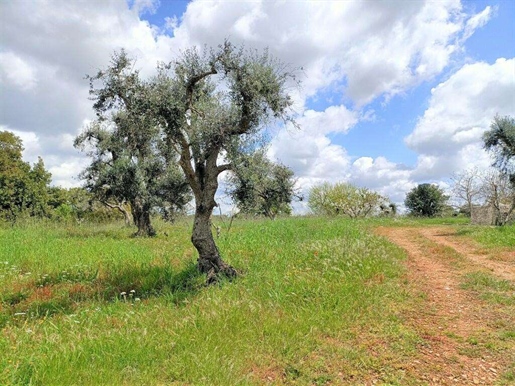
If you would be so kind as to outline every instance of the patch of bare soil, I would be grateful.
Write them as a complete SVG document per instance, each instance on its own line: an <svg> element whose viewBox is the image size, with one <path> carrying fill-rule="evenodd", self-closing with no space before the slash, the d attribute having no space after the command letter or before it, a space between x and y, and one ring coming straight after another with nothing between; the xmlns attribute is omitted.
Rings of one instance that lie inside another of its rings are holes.
<svg viewBox="0 0 515 386"><path fill-rule="evenodd" d="M499 307L483 302L474 292L460 288L462 274L486 268L495 275L508 280L514 280L514 272L510 262L491 260L487 254L481 254L478 247L471 241L456 240L452 227L401 228L397 227L387 228L381 227L376 231L407 251L408 279L413 288L414 294L424 298L423 306L407 315L408 321L423 339L418 354L406 366L406 373L421 384L434 385L496 385L509 362L501 350L487 349L476 341L484 337L495 336L501 318L506 319L506 315L500 313ZM457 265L453 261L457 252L462 258ZM505 323L515 322L514 316ZM449 253L449 247L454 250Z"/></svg>

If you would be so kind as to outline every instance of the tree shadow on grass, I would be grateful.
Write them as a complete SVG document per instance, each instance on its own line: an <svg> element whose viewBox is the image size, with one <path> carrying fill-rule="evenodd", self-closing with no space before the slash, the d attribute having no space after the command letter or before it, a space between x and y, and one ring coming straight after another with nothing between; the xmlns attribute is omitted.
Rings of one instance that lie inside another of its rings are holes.
<svg viewBox="0 0 515 386"><path fill-rule="evenodd" d="M24 287L0 292L0 328L11 322L24 321L28 318L41 318L59 314L69 314L74 312L80 307L81 303L92 302L104 303L113 302L125 302L130 303L141 302L148 298L164 296L177 306L184 304L186 299L193 297L205 286L205 275L200 274L194 261L189 261L182 269L178 270L169 265L118 265L109 267L101 274L97 271L89 271L83 268L78 268L74 271L62 271L45 274Z"/></svg>

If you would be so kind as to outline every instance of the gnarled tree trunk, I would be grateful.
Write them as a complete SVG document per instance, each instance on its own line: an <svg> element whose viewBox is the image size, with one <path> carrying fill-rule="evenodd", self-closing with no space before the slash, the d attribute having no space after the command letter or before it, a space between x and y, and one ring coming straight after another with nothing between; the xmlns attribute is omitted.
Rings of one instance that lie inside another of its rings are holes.
<svg viewBox="0 0 515 386"><path fill-rule="evenodd" d="M200 272L207 274L207 284L215 283L220 277L226 277L230 278L238 276L236 270L228 264L223 261L214 240L211 228L211 217L214 207L216 206L215 195L218 188L218 176L227 166L217 166L216 162L219 152L219 147L213 146L206 151L207 155L205 162L196 162L194 170L189 160L189 151L185 151L181 158L180 164L189 180L194 194L196 207L193 228L191 240L199 255L198 260L198 268Z"/></svg>
<svg viewBox="0 0 515 386"><path fill-rule="evenodd" d="M220 276L233 277L237 275L235 269L223 261L221 257L218 249L215 243L211 228L211 223L210 218L212 211L201 204L197 206L195 214L193 229L191 240L197 250L199 255L198 262L198 268L200 272L207 274L207 283L210 284L216 282Z"/></svg>
<svg viewBox="0 0 515 386"><path fill-rule="evenodd" d="M148 204L144 204L141 199L135 199L131 204L131 208L134 222L138 229L134 236L139 237L143 237L154 236L157 234L151 224L150 217L150 208Z"/></svg>

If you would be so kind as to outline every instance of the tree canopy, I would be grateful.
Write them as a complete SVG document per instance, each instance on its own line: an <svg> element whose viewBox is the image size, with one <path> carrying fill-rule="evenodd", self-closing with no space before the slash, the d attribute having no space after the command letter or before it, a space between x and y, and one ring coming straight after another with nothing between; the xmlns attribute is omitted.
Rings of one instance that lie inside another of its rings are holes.
<svg viewBox="0 0 515 386"><path fill-rule="evenodd" d="M425 183L419 185L411 190L407 195L405 199L405 206L409 209L409 213L414 216L431 217L441 214L446 205L449 197L445 195L443 190L436 185Z"/></svg>
<svg viewBox="0 0 515 386"><path fill-rule="evenodd" d="M296 181L292 170L284 165L270 161L266 156L265 151L257 151L249 156L245 156L235 167L228 179L229 191L230 196L237 205L241 212L250 215L261 215L273 219L280 214L291 215L291 202L296 198L300 198L300 195L296 192L295 185Z"/></svg>
<svg viewBox="0 0 515 386"><path fill-rule="evenodd" d="M485 132L483 137L485 150L486 149L492 152L495 158L494 166L495 166L503 173L509 176L511 183L515 186L515 118L508 116L502 117L498 115L494 119L489 130Z"/></svg>
<svg viewBox="0 0 515 386"><path fill-rule="evenodd" d="M97 119L88 126L75 140L75 146L87 151L92 160L81 176L86 182L86 187L100 202L124 212L124 202L129 202L134 222L138 229L136 236L153 236L155 232L151 224L150 214L153 207L160 206L169 212L180 211L190 199L188 186L176 163L177 155L164 149L160 128L155 117L151 114L150 95L151 90L149 84L140 79L139 72L135 70L133 60L123 51L114 54L110 65L104 70L89 78Z"/></svg>
<svg viewBox="0 0 515 386"><path fill-rule="evenodd" d="M46 170L42 159L38 157L38 160L32 167L22 159L23 145L21 139L9 131L0 131L0 216L6 218L11 221L15 221L20 214L25 213L31 216L44 216L48 215L48 190L51 179L51 174Z"/></svg>
<svg viewBox="0 0 515 386"><path fill-rule="evenodd" d="M366 188L358 187L348 183L337 183L333 185L329 183L324 183L311 188L309 196L308 205L312 212L319 215L340 216L344 216L352 218L362 218L378 214L386 208L390 207L387 199L379 194Z"/></svg>

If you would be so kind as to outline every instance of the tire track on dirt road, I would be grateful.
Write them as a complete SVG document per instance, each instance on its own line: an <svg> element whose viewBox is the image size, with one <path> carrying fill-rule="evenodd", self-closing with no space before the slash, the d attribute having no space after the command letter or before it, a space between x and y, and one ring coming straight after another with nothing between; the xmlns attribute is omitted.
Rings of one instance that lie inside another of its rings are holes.
<svg viewBox="0 0 515 386"><path fill-rule="evenodd" d="M493 274L506 280L515 281L515 251L486 250L477 245L475 245L470 241L456 240L454 231L444 227L428 227L417 229L423 236L436 243L452 248L465 258L470 260L480 267L489 269Z"/></svg>
<svg viewBox="0 0 515 386"><path fill-rule="evenodd" d="M494 273L500 272L502 262L485 262L483 256L467 253L474 248L464 245L455 249L455 242L448 238L454 232L452 228L437 227L416 228L393 227L389 228L379 227L377 232L405 250L408 254L407 265L408 280L415 296L424 298L422 305L406 314L407 322L424 339L416 356L406 364L406 373L419 380L420 384L435 385L493 385L498 384L500 376L509 364L503 355L492 350L470 351L470 342L474 342L477 337L487 337L496 334L496 321L501 317L495 308L481 300L471 291L461 289L462 273L475 271L484 266ZM460 253L459 268L455 263L455 252ZM511 277L508 269L508 274L499 276L506 278ZM515 317L507 323L515 323ZM454 249L450 254L449 247Z"/></svg>

